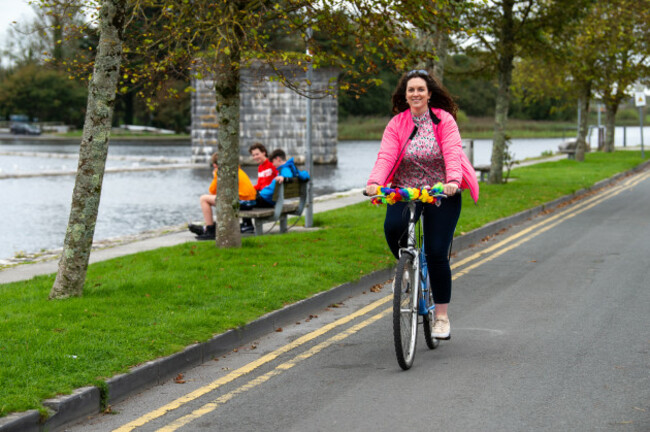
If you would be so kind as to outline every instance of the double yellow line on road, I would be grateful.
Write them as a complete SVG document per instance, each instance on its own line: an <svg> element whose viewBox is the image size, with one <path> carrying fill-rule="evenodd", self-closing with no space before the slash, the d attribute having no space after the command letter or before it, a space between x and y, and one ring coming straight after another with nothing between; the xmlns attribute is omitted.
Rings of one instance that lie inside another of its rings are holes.
<svg viewBox="0 0 650 432"><path fill-rule="evenodd" d="M454 280L474 269L496 258L567 220L626 190L631 188L650 177L650 171L630 177L621 183L594 195L537 223L453 264ZM305 335L252 362L145 415L115 430L115 432L128 432L146 424L235 380L256 370L292 350L308 343L338 327L346 324L373 311L391 300L393 295L388 295L355 312ZM172 432L213 411L236 396L260 385L294 366L298 363L313 356L331 345L344 339L377 321L390 312L390 307L314 346L306 351L279 365L272 370L225 394L159 429L160 432Z"/></svg>
<svg viewBox="0 0 650 432"><path fill-rule="evenodd" d="M273 377L278 375L291 368L300 362L313 356L329 346L342 340L357 332L380 319L388 313L391 309L387 309L337 334L289 360L279 365L274 369L248 382L248 383L221 396L215 400L204 405L198 409L178 419L166 426L157 430L160 432L172 432L189 423L213 411L237 395L258 386ZM386 301L390 296L381 300Z"/></svg>
<svg viewBox="0 0 650 432"><path fill-rule="evenodd" d="M276 359L280 356L313 340L334 329L348 323L361 316L365 315L386 303L391 299L387 296L370 304L352 314L348 315L307 334L286 345L281 347L234 371L163 406L142 416L139 418L115 430L115 432L127 432L144 425L178 408L243 376Z"/></svg>
<svg viewBox="0 0 650 432"><path fill-rule="evenodd" d="M467 265L467 266L454 273L453 280L466 274L470 271L496 258L554 227L563 222L580 214L634 186L646 179L650 176L650 172L646 172L639 175L634 176L611 188L601 191L577 204L572 206L525 229L504 239L481 251L453 264L452 271L460 267ZM477 261L469 265L468 264L474 261Z"/></svg>

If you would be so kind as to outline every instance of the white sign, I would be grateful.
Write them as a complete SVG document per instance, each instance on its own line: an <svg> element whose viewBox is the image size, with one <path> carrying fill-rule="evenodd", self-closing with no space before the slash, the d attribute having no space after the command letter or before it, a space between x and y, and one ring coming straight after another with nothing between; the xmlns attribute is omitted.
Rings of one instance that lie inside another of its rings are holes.
<svg viewBox="0 0 650 432"><path fill-rule="evenodd" d="M642 107L646 105L646 96L644 92L636 92L635 95L635 103L636 107Z"/></svg>

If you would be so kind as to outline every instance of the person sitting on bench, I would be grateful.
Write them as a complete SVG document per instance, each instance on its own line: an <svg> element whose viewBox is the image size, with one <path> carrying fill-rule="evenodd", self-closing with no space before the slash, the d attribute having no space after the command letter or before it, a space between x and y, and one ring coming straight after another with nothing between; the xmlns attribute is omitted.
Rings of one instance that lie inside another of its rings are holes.
<svg viewBox="0 0 650 432"><path fill-rule="evenodd" d="M256 142L249 148L249 152L256 163L259 163L257 182L254 186L256 193L265 187L269 185L278 174L277 169L268 158L268 153L265 147L262 143ZM242 233L250 233L254 232L252 221L250 218L243 218L240 228Z"/></svg>
<svg viewBox="0 0 650 432"><path fill-rule="evenodd" d="M264 145L256 141L249 149L249 152L254 160L258 165L258 173L257 182L254 186L257 192L258 191L269 185L271 182L278 174L277 168L272 163L269 159L267 151Z"/></svg>
<svg viewBox="0 0 650 432"><path fill-rule="evenodd" d="M211 158L211 162L213 167L213 180L209 187L209 194L202 195L200 198L200 204L205 223L205 227L193 224L188 224L188 229L197 235L196 240L214 240L216 237L216 227L213 219L212 208L215 204L217 188L217 165L218 160L217 153L214 153ZM239 199L240 209L245 210L252 209L255 203L256 192L250 179L246 173L239 166L238 173L238 179ZM242 226L240 231L244 232L244 227Z"/></svg>
<svg viewBox="0 0 650 432"><path fill-rule="evenodd" d="M255 207L262 208L267 208L274 207L273 195L277 184L282 184L285 179L288 178L298 177L304 180L308 179L308 175L306 171L299 171L296 166L293 158L286 160L286 153L280 149L276 149L271 154L269 158L274 166L277 168L279 174L270 184L257 193Z"/></svg>

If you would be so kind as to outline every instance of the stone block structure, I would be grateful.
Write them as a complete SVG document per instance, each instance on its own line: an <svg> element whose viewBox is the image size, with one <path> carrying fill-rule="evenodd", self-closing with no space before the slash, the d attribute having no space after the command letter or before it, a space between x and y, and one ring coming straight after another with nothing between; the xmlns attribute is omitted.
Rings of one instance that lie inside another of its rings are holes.
<svg viewBox="0 0 650 432"><path fill-rule="evenodd" d="M241 70L240 111L240 160L242 164L254 163L248 153L248 149L254 142L261 142L270 151L280 148L286 152L288 157L294 157L297 163L304 163L305 149L307 134L307 98L288 88L278 81L270 78L271 73L261 73L259 69L250 68ZM215 105L214 80L205 78L200 80L194 79L192 84L196 91L192 94L192 162L207 162L212 153L217 150L217 131L218 125ZM338 161L336 152L338 119L337 101L331 94L312 99L312 155L314 164L334 164ZM333 86L335 95L337 71L333 69L318 69L313 71L312 80L312 89L321 91ZM303 69L283 70L287 74L304 75ZM306 80L302 79L300 88L306 88Z"/></svg>

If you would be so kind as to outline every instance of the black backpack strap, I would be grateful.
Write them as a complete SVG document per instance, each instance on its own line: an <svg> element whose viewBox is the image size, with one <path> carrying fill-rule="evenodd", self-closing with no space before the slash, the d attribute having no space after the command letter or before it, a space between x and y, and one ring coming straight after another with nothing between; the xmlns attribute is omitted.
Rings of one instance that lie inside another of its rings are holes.
<svg viewBox="0 0 650 432"><path fill-rule="evenodd" d="M431 119L436 126L442 121L433 113L431 108L429 108L429 112Z"/></svg>

